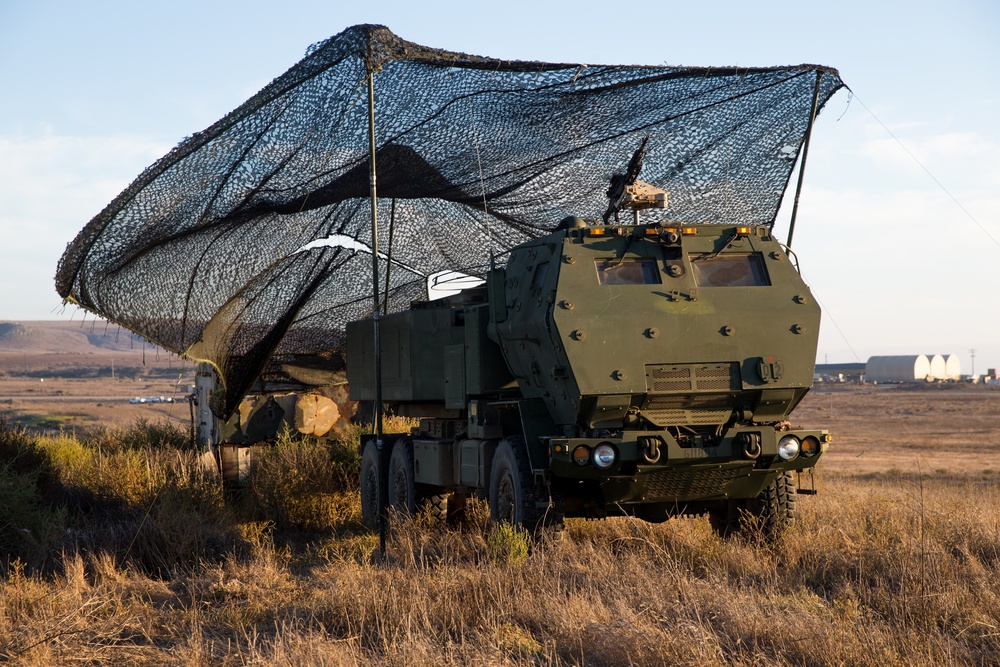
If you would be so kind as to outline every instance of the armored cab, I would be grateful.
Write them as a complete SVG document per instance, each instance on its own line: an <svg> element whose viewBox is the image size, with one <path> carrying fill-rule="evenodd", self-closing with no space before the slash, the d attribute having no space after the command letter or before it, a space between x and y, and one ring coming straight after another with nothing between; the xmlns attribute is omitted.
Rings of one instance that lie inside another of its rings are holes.
<svg viewBox="0 0 1000 667"><path fill-rule="evenodd" d="M364 443L362 489L366 520L373 521L377 494L386 487L389 504L412 511L424 502L439 510L459 508L468 493L488 497L493 518L535 526L570 516L634 515L654 522L684 513L708 513L717 531L727 534L753 516L769 531L792 515L792 472L812 469L831 439L826 431L793 429L786 419L811 386L821 313L787 250L764 227L694 224L592 224L570 217L552 233L512 249L506 267L490 272L485 285L446 299L417 303L408 311L381 318L382 398L396 413L420 418L420 426L409 436ZM368 401L375 399L373 321L365 320L348 325L347 367L352 399Z"/></svg>

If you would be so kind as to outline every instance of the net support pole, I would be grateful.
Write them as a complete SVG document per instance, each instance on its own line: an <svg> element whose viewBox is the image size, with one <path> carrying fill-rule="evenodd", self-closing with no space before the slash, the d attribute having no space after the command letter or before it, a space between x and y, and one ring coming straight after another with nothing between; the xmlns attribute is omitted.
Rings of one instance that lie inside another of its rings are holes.
<svg viewBox="0 0 1000 667"><path fill-rule="evenodd" d="M803 142L802 158L800 163L796 189L791 216L786 247L791 248L800 196L804 178L806 163L812 130L817 113L817 109L821 82L823 73L817 70L817 75L812 102L809 120Z"/></svg>
<svg viewBox="0 0 1000 667"><path fill-rule="evenodd" d="M387 486L381 482L388 478L384 469L386 457L383 451L383 422L380 323L381 308L380 301L378 255L378 236L376 146L374 108L374 75L373 66L369 65L367 77L369 146L370 154L370 183L372 246L373 322L375 389L374 422L375 440L378 453L378 478L379 482L378 503L380 550L384 558L386 549L386 524Z"/></svg>
<svg viewBox="0 0 1000 667"><path fill-rule="evenodd" d="M383 314L387 314L389 305L390 277L392 263L394 232L394 227L396 212L396 207L397 199L393 197L391 203L389 229L389 235L387 255L387 267L385 279L385 285L383 301Z"/></svg>

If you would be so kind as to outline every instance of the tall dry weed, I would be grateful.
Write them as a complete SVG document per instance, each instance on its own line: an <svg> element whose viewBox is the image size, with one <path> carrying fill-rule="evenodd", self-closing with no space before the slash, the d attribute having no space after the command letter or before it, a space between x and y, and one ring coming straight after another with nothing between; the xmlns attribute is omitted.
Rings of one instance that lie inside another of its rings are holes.
<svg viewBox="0 0 1000 667"><path fill-rule="evenodd" d="M171 426L138 422L134 433L126 428L99 430L95 435L81 438L65 434L54 437L31 436L11 429L0 429L0 450L13 453L12 462L0 472L0 478L11 482L2 488L17 489L18 497L4 506L13 514L7 524L17 528L21 549L9 553L20 555L29 569L55 568L60 553L109 554L117 562L165 577L244 549L245 543L227 513L217 479L203 470L195 452L175 447L184 438Z"/></svg>
<svg viewBox="0 0 1000 667"><path fill-rule="evenodd" d="M629 519L569 520L563 541L542 541L515 559L499 558L485 504L471 500L460 527L448 529L393 515L384 559L378 552L378 536L359 530L353 509L323 505L330 496L356 502L356 445L289 439L256 457L254 476L263 512L226 504L216 478L205 475L193 453L150 438L38 440L0 431L0 449L14 454L5 473L32 482L32 494L11 495L19 517L47 511L64 512L46 569L33 556L11 561L0 583L0 656L18 664L43 665L79 661L93 664L568 665L991 665L1000 655L1000 494L996 480L941 483L921 476L821 477L819 497L799 502L799 520L770 544L751 537L722 541L703 518L649 524ZM290 533L277 545L275 528L281 511Z"/></svg>
<svg viewBox="0 0 1000 667"><path fill-rule="evenodd" d="M357 491L360 460L356 447L342 441L329 442L315 438L295 435L286 432L275 444L254 449L251 468L250 502L279 528L312 531L336 531L347 527L360 525L360 502Z"/></svg>

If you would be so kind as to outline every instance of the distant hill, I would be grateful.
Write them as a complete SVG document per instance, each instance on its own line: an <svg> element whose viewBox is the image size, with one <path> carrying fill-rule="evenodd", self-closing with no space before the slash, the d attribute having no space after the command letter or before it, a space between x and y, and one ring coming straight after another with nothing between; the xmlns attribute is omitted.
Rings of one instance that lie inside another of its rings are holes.
<svg viewBox="0 0 1000 667"><path fill-rule="evenodd" d="M0 353L39 354L88 354L121 356L133 353L140 355L154 353L168 354L139 336L117 325L101 321L82 322L50 321L0 321Z"/></svg>

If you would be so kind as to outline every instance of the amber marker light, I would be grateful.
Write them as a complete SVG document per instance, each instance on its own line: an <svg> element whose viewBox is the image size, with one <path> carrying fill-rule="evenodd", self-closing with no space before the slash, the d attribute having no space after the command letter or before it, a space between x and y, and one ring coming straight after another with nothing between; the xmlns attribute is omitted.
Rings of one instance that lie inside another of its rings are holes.
<svg viewBox="0 0 1000 667"><path fill-rule="evenodd" d="M588 235L593 236L603 236L606 232L605 228L601 227L593 227L588 229Z"/></svg>
<svg viewBox="0 0 1000 667"><path fill-rule="evenodd" d="M736 229L736 233L740 235L750 235L751 233L751 228L749 227L737 227Z"/></svg>
<svg viewBox="0 0 1000 667"><path fill-rule="evenodd" d="M811 458L820 453L821 446L819 440L813 436L806 436L801 442L801 454L807 458Z"/></svg>
<svg viewBox="0 0 1000 667"><path fill-rule="evenodd" d="M579 445L573 450L572 457L574 463L579 466L583 466L588 465L590 458L590 449L583 445Z"/></svg>
<svg viewBox="0 0 1000 667"><path fill-rule="evenodd" d="M693 235L697 234L697 228L693 227L684 227L682 230L682 235Z"/></svg>

